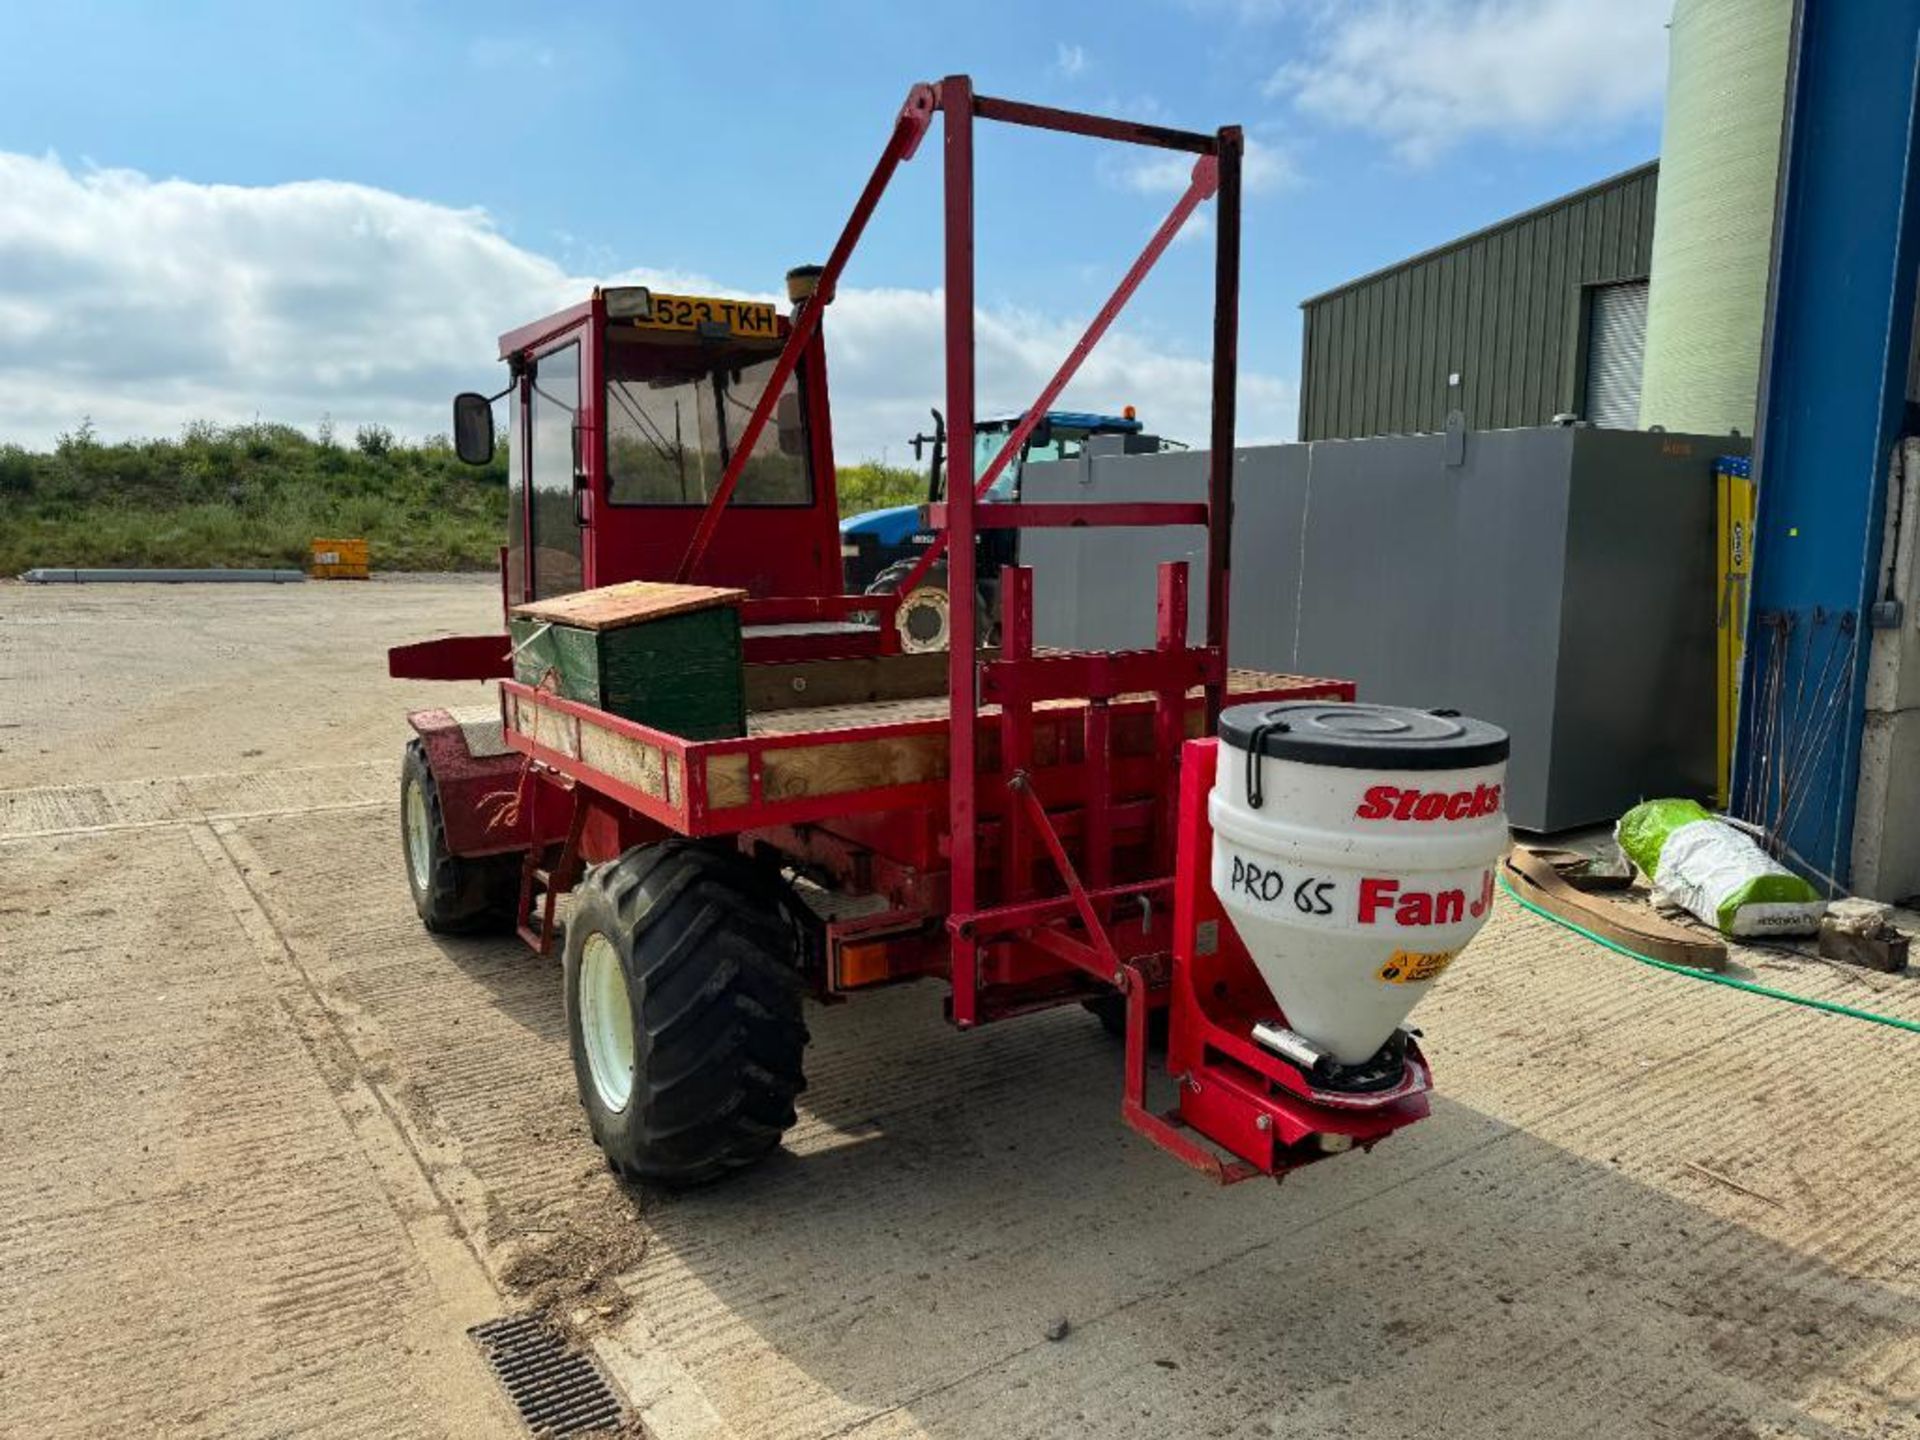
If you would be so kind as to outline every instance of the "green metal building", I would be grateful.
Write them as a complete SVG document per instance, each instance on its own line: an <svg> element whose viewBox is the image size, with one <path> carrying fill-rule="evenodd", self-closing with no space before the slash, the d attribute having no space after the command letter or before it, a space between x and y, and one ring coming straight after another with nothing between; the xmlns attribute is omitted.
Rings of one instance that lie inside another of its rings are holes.
<svg viewBox="0 0 1920 1440"><path fill-rule="evenodd" d="M1656 160L1304 301L1303 358L1298 436L1306 440L1439 431L1456 408L1473 430L1541 425L1567 413L1612 429L1637 426L1658 171Z"/></svg>

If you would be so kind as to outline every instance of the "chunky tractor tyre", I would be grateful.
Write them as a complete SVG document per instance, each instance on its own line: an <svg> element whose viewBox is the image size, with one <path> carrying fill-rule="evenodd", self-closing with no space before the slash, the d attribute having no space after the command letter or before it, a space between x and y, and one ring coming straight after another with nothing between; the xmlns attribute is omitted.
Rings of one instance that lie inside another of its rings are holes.
<svg viewBox="0 0 1920 1440"><path fill-rule="evenodd" d="M407 745L401 773L401 838L409 883L418 914L428 931L443 934L473 934L508 931L514 926L523 857L517 854L462 858L449 850L440 795L421 741L416 738Z"/></svg>
<svg viewBox="0 0 1920 1440"><path fill-rule="evenodd" d="M615 1171L630 1180L680 1187L713 1181L766 1156L795 1121L794 1099L805 1087L802 1059L809 1037L802 1015L802 936L774 874L737 853L681 840L638 848L589 872L575 889L563 960L566 1014L578 1090L596 1142Z"/></svg>
<svg viewBox="0 0 1920 1440"><path fill-rule="evenodd" d="M1083 1007L1097 1018L1110 1035L1124 1042L1126 1035L1126 999L1121 994L1105 995L1082 1001ZM1162 1007L1149 1013L1147 1020L1147 1041L1150 1049L1163 1051L1166 1047L1170 1024L1170 1007Z"/></svg>

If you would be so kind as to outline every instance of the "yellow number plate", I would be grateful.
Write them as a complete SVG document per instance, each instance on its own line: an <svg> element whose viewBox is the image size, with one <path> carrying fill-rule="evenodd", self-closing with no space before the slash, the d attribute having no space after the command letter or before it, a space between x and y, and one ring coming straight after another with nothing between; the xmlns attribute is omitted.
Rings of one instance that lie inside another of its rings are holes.
<svg viewBox="0 0 1920 1440"><path fill-rule="evenodd" d="M633 322L641 328L698 333L704 324L726 325L734 338L774 340L778 338L778 311L773 304L655 293L651 294L651 315Z"/></svg>

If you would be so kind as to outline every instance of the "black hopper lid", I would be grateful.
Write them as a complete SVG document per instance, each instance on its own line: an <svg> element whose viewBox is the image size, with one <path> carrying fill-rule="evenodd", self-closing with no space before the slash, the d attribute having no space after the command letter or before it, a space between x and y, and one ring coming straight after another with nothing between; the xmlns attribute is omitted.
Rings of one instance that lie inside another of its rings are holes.
<svg viewBox="0 0 1920 1440"><path fill-rule="evenodd" d="M1221 712L1218 736L1233 747L1275 758L1333 767L1387 770L1443 770L1475 768L1507 759L1510 739L1500 727L1446 710L1432 711L1378 704L1319 701L1291 701L1269 704L1244 704Z"/></svg>

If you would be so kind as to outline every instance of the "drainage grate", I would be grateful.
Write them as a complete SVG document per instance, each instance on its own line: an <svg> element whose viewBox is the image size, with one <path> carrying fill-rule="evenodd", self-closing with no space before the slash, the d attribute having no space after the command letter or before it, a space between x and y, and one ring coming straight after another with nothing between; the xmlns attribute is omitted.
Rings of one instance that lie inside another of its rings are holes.
<svg viewBox="0 0 1920 1440"><path fill-rule="evenodd" d="M472 1327L468 1332L481 1349L488 1363L534 1436L572 1436L617 1425L623 1417L623 1406L592 1359L570 1348L543 1316L536 1314L501 1318Z"/></svg>

